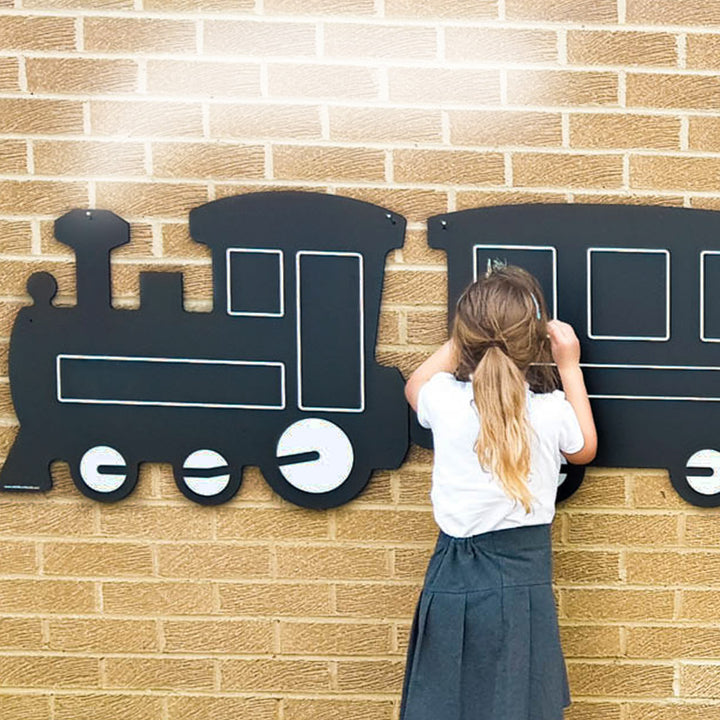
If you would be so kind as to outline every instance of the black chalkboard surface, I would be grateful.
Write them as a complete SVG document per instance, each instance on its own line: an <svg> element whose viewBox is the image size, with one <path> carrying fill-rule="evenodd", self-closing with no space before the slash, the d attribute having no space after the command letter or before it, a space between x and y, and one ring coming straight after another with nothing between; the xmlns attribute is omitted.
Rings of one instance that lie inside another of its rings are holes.
<svg viewBox="0 0 720 720"><path fill-rule="evenodd" d="M599 433L599 451L593 464L606 467L668 467L673 487L687 502L701 506L720 506L720 212L658 207L582 205L529 205L481 208L436 216L428 220L430 246L446 250L448 262L448 305L450 313L464 287L496 259L525 267L540 279L551 314L573 325L581 342L583 369ZM569 474L558 496L568 496L582 481L582 471L568 466ZM427 445L428 438L415 423L412 437Z"/></svg>
<svg viewBox="0 0 720 720"><path fill-rule="evenodd" d="M110 502L127 496L135 487L140 461L172 462L177 486L189 498L204 505L226 502L239 490L243 465L258 465L269 484L286 500L305 507L326 508L346 503L364 488L373 469L399 467L408 449L408 413L399 370L381 366L374 359L385 256L403 243L405 219L370 203L317 193L277 192L230 197L203 205L190 213L190 235L212 248L213 308L210 313L184 311L182 273L141 273L141 305L138 310L113 309L110 294L110 250L129 241L129 225L117 215L105 210L73 210L56 221L56 238L76 250L78 300L75 307L54 307L55 279L45 272L32 275L27 284L34 304L19 311L12 333L9 372L14 405L21 427L0 474L0 490L45 490L50 488L49 463L57 458L69 462L76 486L89 497Z"/></svg>

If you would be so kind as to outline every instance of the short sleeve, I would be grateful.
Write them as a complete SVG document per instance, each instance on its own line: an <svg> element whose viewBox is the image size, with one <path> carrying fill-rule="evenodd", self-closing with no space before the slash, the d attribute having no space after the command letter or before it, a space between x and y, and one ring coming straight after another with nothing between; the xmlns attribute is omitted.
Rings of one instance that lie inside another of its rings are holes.
<svg viewBox="0 0 720 720"><path fill-rule="evenodd" d="M558 398L560 402L560 420L559 449L566 454L573 454L580 451L584 446L584 439L580 425L574 410L562 391L557 391Z"/></svg>
<svg viewBox="0 0 720 720"><path fill-rule="evenodd" d="M439 372L434 375L422 385L418 393L417 414L418 421L421 426L427 429L432 429L433 420L439 399L442 393L442 384L446 378L453 378L449 373Z"/></svg>

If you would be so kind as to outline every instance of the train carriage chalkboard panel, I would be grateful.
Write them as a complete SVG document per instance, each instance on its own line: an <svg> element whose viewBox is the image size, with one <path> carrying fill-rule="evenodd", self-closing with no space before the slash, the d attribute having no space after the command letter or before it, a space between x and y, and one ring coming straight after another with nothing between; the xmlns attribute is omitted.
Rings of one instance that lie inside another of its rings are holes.
<svg viewBox="0 0 720 720"><path fill-rule="evenodd" d="M673 487L686 501L699 506L720 506L720 212L658 207L582 205L530 205L480 208L432 217L428 223L429 245L446 251L448 263L448 308L452 309L465 286L494 259L521 265L539 277L552 314L573 325L581 342L583 369L601 441L594 465L617 467L668 467ZM570 495L582 481L582 470L569 468L571 474L559 490L560 497ZM423 445L430 440L415 423L411 434Z"/></svg>
<svg viewBox="0 0 720 720"><path fill-rule="evenodd" d="M172 462L177 487L189 498L204 505L226 502L238 491L244 465L259 465L269 484L284 498L301 506L323 508L344 504L362 491L373 469L398 467L408 448L408 414L399 370L378 365L374 360L385 256L403 243L405 224L403 217L362 201L316 193L276 192L225 198L194 209L189 216L192 239L211 247L214 303L210 313L184 311L181 273L140 273L141 304L135 311L112 308L110 290L110 252L130 240L128 223L107 210L73 210L56 221L56 238L75 250L77 261L77 304L72 307L54 307L55 279L39 272L27 280L33 304L18 312L11 338L9 370L12 398L21 427L0 474L1 490L49 490L49 464L57 458L69 462L75 484L87 496L108 502L126 497L136 485L139 462Z"/></svg>

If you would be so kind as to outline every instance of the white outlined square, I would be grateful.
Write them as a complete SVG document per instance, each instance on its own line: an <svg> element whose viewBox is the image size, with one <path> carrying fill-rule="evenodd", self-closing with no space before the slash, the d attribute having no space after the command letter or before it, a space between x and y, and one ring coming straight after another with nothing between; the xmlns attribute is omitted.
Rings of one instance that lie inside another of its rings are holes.
<svg viewBox="0 0 720 720"><path fill-rule="evenodd" d="M226 282L227 314L233 316L272 317L284 317L284 276L283 263L284 255L282 250L278 249L250 248L227 248L226 253ZM232 253L257 254L276 254L278 257L278 272L279 288L278 311L271 312L237 311L232 309L232 296L231 291L232 287L231 256Z"/></svg>
<svg viewBox="0 0 720 720"><path fill-rule="evenodd" d="M621 340L666 341L670 339L670 252L666 249L593 247L587 249L587 263L586 267L587 289L587 334L590 339L611 340ZM592 252L599 253L665 254L666 289L665 308L665 334L661 336L617 335L600 335L592 333Z"/></svg>
<svg viewBox="0 0 720 720"><path fill-rule="evenodd" d="M705 294L704 290L705 282L705 256L710 255L720 255L720 251L702 251L700 255L700 304L699 329L701 342L716 343L720 342L720 337L717 338L705 335Z"/></svg>

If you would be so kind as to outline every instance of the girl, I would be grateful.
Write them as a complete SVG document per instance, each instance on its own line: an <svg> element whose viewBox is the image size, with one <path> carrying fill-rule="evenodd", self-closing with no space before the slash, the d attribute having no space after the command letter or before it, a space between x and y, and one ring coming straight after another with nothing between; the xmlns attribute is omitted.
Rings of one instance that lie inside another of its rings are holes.
<svg viewBox="0 0 720 720"><path fill-rule="evenodd" d="M434 455L431 498L440 533L416 611L409 644L400 720L561 720L569 695L551 584L550 522L553 518L558 475L562 460L585 465L594 458L598 440L579 362L579 343L571 326L549 318L537 280L519 267L507 266L494 269L466 289L458 302L451 339L416 369L406 384L406 396L423 426L433 431ZM553 358L565 393L557 390Z"/></svg>

